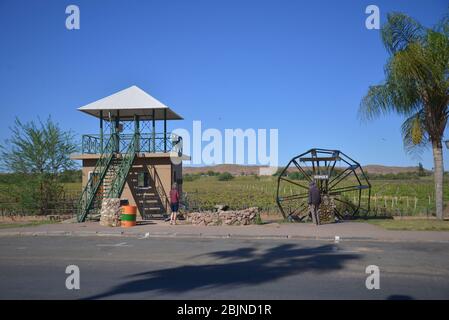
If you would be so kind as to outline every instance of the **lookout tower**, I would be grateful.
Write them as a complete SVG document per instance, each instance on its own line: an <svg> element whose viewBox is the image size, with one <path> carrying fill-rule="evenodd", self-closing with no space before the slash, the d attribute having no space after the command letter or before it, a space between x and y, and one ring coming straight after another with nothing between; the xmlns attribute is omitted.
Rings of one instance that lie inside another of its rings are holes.
<svg viewBox="0 0 449 320"><path fill-rule="evenodd" d="M82 139L81 153L71 155L72 160L82 160L82 194L78 203L77 218L80 223L90 216L99 212L103 198L118 198L132 205L136 205L139 213L144 220L163 216L169 209L169 200L168 195L172 184L176 182L181 193L182 189L182 160L190 159L182 154L182 138L167 131L167 120L183 120L180 116L168 107L136 86L133 86L79 108L83 112L99 119L99 132L95 134L83 134Z"/></svg>

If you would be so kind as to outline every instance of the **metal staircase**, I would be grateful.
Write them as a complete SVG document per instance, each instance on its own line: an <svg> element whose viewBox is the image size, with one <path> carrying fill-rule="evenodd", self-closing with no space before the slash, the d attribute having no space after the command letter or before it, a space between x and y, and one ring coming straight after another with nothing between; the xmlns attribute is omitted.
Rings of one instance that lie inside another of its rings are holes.
<svg viewBox="0 0 449 320"><path fill-rule="evenodd" d="M154 186L150 186L144 190L141 190L136 193L137 198L140 198L137 202L143 220L158 219L162 219L166 217L166 211L164 207L161 199L156 191Z"/></svg>
<svg viewBox="0 0 449 320"><path fill-rule="evenodd" d="M110 183L105 186L106 188L105 193L107 198L119 198L123 190L128 175L133 163L136 156L138 136L139 135L135 134L132 139L126 152L117 155L115 159L120 161L115 162L117 164L116 168L111 175Z"/></svg>
<svg viewBox="0 0 449 320"><path fill-rule="evenodd" d="M149 169L148 173L151 178L151 181L148 186L142 189L137 188L135 189L137 202L143 220L158 219L165 219L167 216L167 209L169 205L169 199L164 189L160 178L156 170L153 165L149 165Z"/></svg>
<svg viewBox="0 0 449 320"><path fill-rule="evenodd" d="M134 161L136 152L137 135L134 136L126 152L126 153L116 153L118 140L113 135L109 139L81 195L77 208L77 220L81 222L85 221L88 215L98 213L104 198L119 198L123 190L130 169Z"/></svg>

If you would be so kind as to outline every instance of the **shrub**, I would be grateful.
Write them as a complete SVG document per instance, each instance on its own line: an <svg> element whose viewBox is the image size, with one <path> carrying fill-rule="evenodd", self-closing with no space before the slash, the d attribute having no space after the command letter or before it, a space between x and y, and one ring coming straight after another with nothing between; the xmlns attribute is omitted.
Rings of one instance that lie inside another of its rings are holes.
<svg viewBox="0 0 449 320"><path fill-rule="evenodd" d="M191 182L189 181L194 181L200 178L200 174L186 174L183 176L183 180L186 181Z"/></svg>
<svg viewBox="0 0 449 320"><path fill-rule="evenodd" d="M227 172L224 172L218 175L218 180L221 181L228 181L234 179L234 177L231 173Z"/></svg>
<svg viewBox="0 0 449 320"><path fill-rule="evenodd" d="M81 182L82 180L82 171L80 170L65 170L59 174L59 182L64 183L70 183Z"/></svg>
<svg viewBox="0 0 449 320"><path fill-rule="evenodd" d="M288 178L294 180L299 180L304 179L304 175L302 173L298 172L293 172L288 174Z"/></svg>

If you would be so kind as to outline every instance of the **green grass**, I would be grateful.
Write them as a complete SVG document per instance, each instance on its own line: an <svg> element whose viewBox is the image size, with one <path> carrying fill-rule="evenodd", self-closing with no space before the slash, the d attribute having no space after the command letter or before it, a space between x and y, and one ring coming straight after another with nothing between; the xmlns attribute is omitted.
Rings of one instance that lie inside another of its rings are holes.
<svg viewBox="0 0 449 320"><path fill-rule="evenodd" d="M8 223L0 223L0 229L15 228L26 227L30 227L42 225L47 224L53 224L58 222L47 220L41 220L39 221L22 222Z"/></svg>
<svg viewBox="0 0 449 320"><path fill-rule="evenodd" d="M387 219L371 220L367 219L366 222L379 226L388 230L395 230L418 231L449 231L449 221L429 220L421 219L407 220Z"/></svg>
<svg viewBox="0 0 449 320"><path fill-rule="evenodd" d="M63 183L64 189L65 190L68 192L77 192L81 193L82 189L82 185L81 182L66 182L68 183Z"/></svg>

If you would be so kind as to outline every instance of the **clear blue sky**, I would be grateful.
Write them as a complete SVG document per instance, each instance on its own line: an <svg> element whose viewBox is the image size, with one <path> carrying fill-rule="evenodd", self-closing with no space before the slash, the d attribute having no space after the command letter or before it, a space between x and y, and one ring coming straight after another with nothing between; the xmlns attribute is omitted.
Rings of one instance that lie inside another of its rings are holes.
<svg viewBox="0 0 449 320"><path fill-rule="evenodd" d="M281 164L311 147L339 148L364 164L416 165L418 161L405 154L402 146L399 117L380 118L373 123L361 123L357 118L358 106L369 85L383 80L383 69L387 56L378 31L365 29L365 7L371 3L379 6L383 23L388 12L399 11L409 14L429 27L442 17L448 6L448 0L346 1L203 0L155 1L46 1L0 0L0 140L7 138L15 116L28 120L50 116L66 129L71 129L77 134L97 132L98 120L79 112L76 108L134 84L145 90L185 117L185 121L170 124L171 128L178 127L190 128L193 120L202 120L204 128L279 128L279 155ZM81 30L70 31L65 28L65 7L70 4L78 5L81 12ZM430 149L421 157L425 167L432 168L432 157ZM445 168L449 169L449 154L445 149Z"/></svg>

